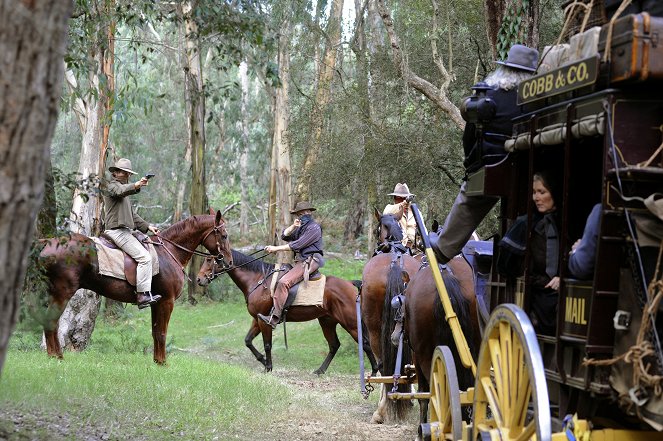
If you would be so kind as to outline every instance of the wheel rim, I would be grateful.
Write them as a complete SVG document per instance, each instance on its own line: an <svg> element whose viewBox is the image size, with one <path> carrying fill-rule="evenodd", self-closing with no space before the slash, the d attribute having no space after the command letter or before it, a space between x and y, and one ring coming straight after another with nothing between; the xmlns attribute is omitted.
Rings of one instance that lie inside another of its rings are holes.
<svg viewBox="0 0 663 441"><path fill-rule="evenodd" d="M451 437L455 440L462 439L462 423L460 399L460 395L456 370L453 356L450 349L446 346L438 346L435 350L431 366L430 385L430 391L431 395L428 408L428 420L431 426L431 439L436 440Z"/></svg>
<svg viewBox="0 0 663 441"><path fill-rule="evenodd" d="M480 351L475 389L474 414L474 438L486 432L498 435L501 440L527 440L535 438L539 441L546 441L551 439L550 411L544 370L536 335L527 315L514 304L501 305L494 311L486 328Z"/></svg>

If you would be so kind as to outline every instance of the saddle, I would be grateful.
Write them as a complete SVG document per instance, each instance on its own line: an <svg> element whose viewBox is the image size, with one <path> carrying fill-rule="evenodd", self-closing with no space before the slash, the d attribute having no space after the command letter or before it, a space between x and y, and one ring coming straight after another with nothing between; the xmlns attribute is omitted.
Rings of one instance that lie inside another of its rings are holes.
<svg viewBox="0 0 663 441"><path fill-rule="evenodd" d="M115 244L112 239L103 233L101 233L98 238L100 244L110 249L121 251L124 257L124 275L126 279L132 286L136 286L136 274L137 264L135 260ZM146 250L150 251L149 245L150 241L149 237L145 234L135 230L132 234L143 246Z"/></svg>
<svg viewBox="0 0 663 441"><path fill-rule="evenodd" d="M288 296L283 309L285 314L289 308L295 301L300 288L302 285L303 281L292 286L288 292ZM291 264L281 264L278 274L279 274L274 284L284 275L293 268ZM315 282L320 281L324 277L322 273L319 272L318 268L314 272L309 274L308 282Z"/></svg>

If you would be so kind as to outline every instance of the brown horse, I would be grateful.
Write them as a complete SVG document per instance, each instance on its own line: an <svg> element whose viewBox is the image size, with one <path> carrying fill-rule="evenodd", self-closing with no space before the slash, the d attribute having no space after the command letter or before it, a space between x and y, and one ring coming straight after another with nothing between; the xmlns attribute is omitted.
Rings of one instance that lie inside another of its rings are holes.
<svg viewBox="0 0 663 441"><path fill-rule="evenodd" d="M154 292L162 296L161 300L151 306L152 332L154 347L153 357L156 363L164 364L166 360L166 334L174 303L181 293L185 277L184 268L200 244L227 265L233 264L224 221L219 211L214 215L205 215L193 216L177 223L153 237L159 261L159 274L153 277L152 287ZM50 239L39 241L42 248L38 262L49 282L49 302L47 318L44 328L48 355L62 359L62 352L58 339L58 320L70 299L78 289L87 289L114 300L127 303L136 303L135 287L126 281L98 274L97 253L94 242L88 237L73 233L67 237Z"/></svg>
<svg viewBox="0 0 663 441"><path fill-rule="evenodd" d="M474 378L470 369L464 368L461 363L451 330L445 319L445 313L435 284L430 266L425 266L409 281L405 294L404 333L413 354L418 382L418 392L430 392L430 381L431 363L436 346L449 346L454 358L460 390L465 390L474 385ZM442 276L454 310L460 323L474 359L477 357L481 339L477 310L472 268L462 256L457 256L441 268ZM420 423L427 422L428 400L420 400Z"/></svg>
<svg viewBox="0 0 663 441"><path fill-rule="evenodd" d="M220 270L215 258L207 258L198 273L197 282L203 287L219 275L227 272L233 281L244 294L249 314L254 318L245 339L245 344L268 372L272 370L272 327L257 318L257 313L268 315L272 307L272 299L270 295L271 280L275 273L273 264L266 263L261 259L254 259L236 250L232 250L233 267ZM340 347L340 343L335 328L339 324L358 342L357 320L355 310L357 288L350 282L334 276L327 276L324 292L322 307L314 306L291 306L285 318L288 322L302 322L317 319L328 343L329 352L319 368L313 372L320 375L325 372ZM374 372L377 372L377 364L367 340L362 345L368 356ZM262 334L265 355L261 354L251 343L258 334Z"/></svg>
<svg viewBox="0 0 663 441"><path fill-rule="evenodd" d="M395 325L395 312L391 305L392 298L404 292L403 271L413 278L419 269L420 262L407 253L401 243L403 234L398 222L398 218L392 215L382 215L375 209L375 215L379 223L376 233L378 241L377 249L384 251L371 258L363 268L361 291L361 319L367 330L370 343L377 360L382 376L393 376L396 367L397 349L391 342L390 337ZM382 386L380 402L372 417L372 422L382 423L386 420L403 420L411 403L401 400L387 400L386 393L391 384ZM402 367L410 362L409 351L404 351L403 356ZM405 392L409 385L399 385L399 391Z"/></svg>

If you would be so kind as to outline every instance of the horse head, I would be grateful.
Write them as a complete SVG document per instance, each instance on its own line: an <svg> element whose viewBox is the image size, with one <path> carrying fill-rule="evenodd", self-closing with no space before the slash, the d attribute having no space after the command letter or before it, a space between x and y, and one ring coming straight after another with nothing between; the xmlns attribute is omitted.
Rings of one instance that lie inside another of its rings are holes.
<svg viewBox="0 0 663 441"><path fill-rule="evenodd" d="M232 254L224 219L220 211L215 212L212 208L209 213L214 216L214 225L206 234L203 238L202 244L211 254L209 258L213 259L217 266L222 269L226 269L231 267L233 263Z"/></svg>
<svg viewBox="0 0 663 441"><path fill-rule="evenodd" d="M403 233L400 224L398 223L402 215L393 215L391 214L381 215L377 209L375 209L375 215L378 222L378 225L375 232L378 248L391 242L401 242L403 239Z"/></svg>

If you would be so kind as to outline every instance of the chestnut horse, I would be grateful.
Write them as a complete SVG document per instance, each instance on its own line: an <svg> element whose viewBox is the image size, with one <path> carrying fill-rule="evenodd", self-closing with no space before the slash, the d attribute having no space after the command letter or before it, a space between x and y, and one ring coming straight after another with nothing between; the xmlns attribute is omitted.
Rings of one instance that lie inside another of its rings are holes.
<svg viewBox="0 0 663 441"><path fill-rule="evenodd" d="M430 392L431 364L435 347L442 345L447 346L451 349L455 363L460 391L474 386L474 377L471 370L462 366L451 330L445 319L445 313L435 284L430 266L425 266L409 281L405 294L405 309L403 329L413 355L418 383L418 392ZM457 316L474 359L476 360L481 337L480 332L472 268L462 256L457 256L441 268L442 277L454 311ZM428 400L419 400L420 408L420 423L427 423Z"/></svg>
<svg viewBox="0 0 663 441"><path fill-rule="evenodd" d="M199 285L205 286L219 275L227 272L236 285L244 294L249 314L253 317L251 326L245 338L245 344L268 372L272 370L272 327L257 318L257 314L269 315L273 303L270 294L271 280L275 273L273 264L266 263L261 259L253 259L233 248L232 255L234 266L219 270L219 265L215 258L207 257L196 278ZM355 309L357 289L353 283L334 276L326 276L326 280L322 306L291 306L284 320L291 322L302 322L317 319L328 344L329 352L319 368L313 372L320 375L325 372L340 347L340 343L335 328L339 324L358 342L357 319ZM377 372L377 364L367 339L362 345L370 360L373 372ZM264 349L264 355L253 346L252 342L258 334L262 334Z"/></svg>
<svg viewBox="0 0 663 441"><path fill-rule="evenodd" d="M228 265L233 264L224 220L219 211L215 215L199 215L190 217L175 224L152 238L159 260L159 272L153 279L152 284L153 292L162 295L161 301L151 305L152 333L154 345L153 360L160 365L166 362L166 335L175 300L180 296L185 279L184 268L194 253L203 254L194 250L201 244L220 261ZM44 329L48 355L62 359L62 351L58 339L58 320L70 299L78 289L88 289L113 300L128 303L136 303L135 287L123 280L98 274L98 264L97 253L94 242L88 237L80 234L73 233L66 237L41 240L42 249L37 262L49 281L49 303L46 323Z"/></svg>
<svg viewBox="0 0 663 441"><path fill-rule="evenodd" d="M392 298L403 293L405 287L403 273L412 278L419 270L420 262L406 252L402 245L403 234L397 218L393 215L382 215L375 209L375 216L379 223L376 233L378 241L377 250L384 250L371 258L363 268L361 291L361 319L367 330L369 340L374 353L382 376L393 376L396 367L397 349L391 342L390 337L395 325L395 312L391 305ZM383 384L380 401L372 417L373 423L383 423L386 419L400 421L404 418L410 403L402 400L388 400L386 393L391 384ZM401 373L405 364L409 364L410 358L409 350L403 353ZM410 385L400 385L398 391L406 392Z"/></svg>

